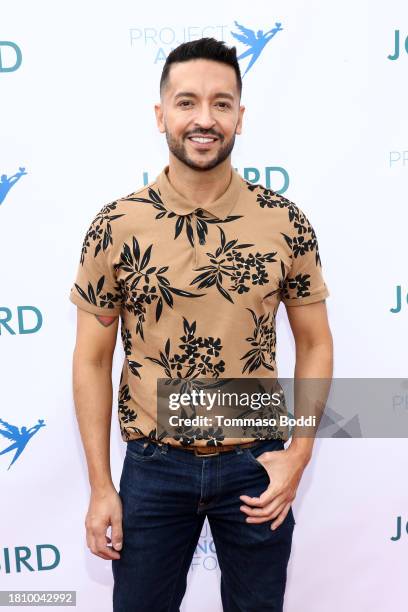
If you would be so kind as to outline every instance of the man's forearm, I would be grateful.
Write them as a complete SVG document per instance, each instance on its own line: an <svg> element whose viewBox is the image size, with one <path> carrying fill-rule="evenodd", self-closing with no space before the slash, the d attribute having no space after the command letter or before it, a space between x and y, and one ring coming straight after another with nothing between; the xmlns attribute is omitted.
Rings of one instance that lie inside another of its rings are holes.
<svg viewBox="0 0 408 612"><path fill-rule="evenodd" d="M113 486L110 467L110 436L112 412L112 378L111 367L107 364L98 364L80 359L74 351L73 364L73 391L77 418L88 467L89 482L93 491L106 489Z"/></svg>
<svg viewBox="0 0 408 612"><path fill-rule="evenodd" d="M322 379L321 385L316 381L316 401L319 393L325 394L325 390L329 391L329 381L331 380L333 372L333 352L331 340L330 342L303 347L297 347L296 353L295 378L304 379ZM312 435L308 437L294 434L288 450L296 454L307 464L311 458L315 438ZM295 395L296 403L300 403L302 398ZM308 383L305 382L303 389L305 391ZM295 404L295 417L297 417L296 410ZM325 401L325 396L322 401Z"/></svg>

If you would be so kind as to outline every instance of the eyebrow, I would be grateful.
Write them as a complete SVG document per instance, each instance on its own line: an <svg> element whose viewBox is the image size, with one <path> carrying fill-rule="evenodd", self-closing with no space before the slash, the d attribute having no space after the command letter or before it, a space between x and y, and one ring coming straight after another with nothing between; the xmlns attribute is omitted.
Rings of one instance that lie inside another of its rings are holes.
<svg viewBox="0 0 408 612"><path fill-rule="evenodd" d="M217 98L226 98L232 100L230 101L234 101L234 97L232 94L225 92L217 92L214 97ZM175 95L175 99L177 99L181 97L198 97L192 92L184 91L186 92L180 92Z"/></svg>

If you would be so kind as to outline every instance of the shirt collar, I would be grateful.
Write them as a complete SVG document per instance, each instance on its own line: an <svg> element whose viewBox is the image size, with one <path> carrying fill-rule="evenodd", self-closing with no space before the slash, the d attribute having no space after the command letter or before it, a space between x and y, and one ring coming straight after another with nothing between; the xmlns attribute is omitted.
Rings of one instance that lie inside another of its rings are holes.
<svg viewBox="0 0 408 612"><path fill-rule="evenodd" d="M243 186L242 178L234 168L231 168L232 172L231 180L227 189L218 199L204 206L192 200L188 200L182 195L176 191L170 182L167 175L169 167L168 164L157 177L156 182L159 188L161 198L165 207L179 215L186 215L192 213L197 209L201 209L222 220L225 220L234 207L237 201Z"/></svg>

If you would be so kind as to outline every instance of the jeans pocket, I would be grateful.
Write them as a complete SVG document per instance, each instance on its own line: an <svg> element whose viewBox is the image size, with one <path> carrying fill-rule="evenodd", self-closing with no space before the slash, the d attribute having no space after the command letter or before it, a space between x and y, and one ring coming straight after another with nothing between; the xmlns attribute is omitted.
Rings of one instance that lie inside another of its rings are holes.
<svg viewBox="0 0 408 612"><path fill-rule="evenodd" d="M265 471L269 478L269 476L265 467L257 458L257 456L253 454L252 448L248 448L244 451L246 459L247 458L249 462L253 464L259 468ZM262 450L257 454L262 454L262 452L266 452ZM253 450L258 450L257 448Z"/></svg>
<svg viewBox="0 0 408 612"><path fill-rule="evenodd" d="M126 457L136 461L145 463L159 458L161 454L160 449L158 445L152 442L147 438L139 438L141 439L132 440L127 443Z"/></svg>
<svg viewBox="0 0 408 612"><path fill-rule="evenodd" d="M259 466L264 467L262 463L257 460L258 456L266 452L280 450L284 450L284 442L279 439L271 439L262 441L255 445L246 449L245 449L247 457Z"/></svg>

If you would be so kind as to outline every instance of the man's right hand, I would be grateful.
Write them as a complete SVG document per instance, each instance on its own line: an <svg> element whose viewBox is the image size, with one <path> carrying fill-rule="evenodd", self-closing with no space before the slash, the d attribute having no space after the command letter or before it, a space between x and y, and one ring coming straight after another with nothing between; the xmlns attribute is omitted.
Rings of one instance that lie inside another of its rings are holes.
<svg viewBox="0 0 408 612"><path fill-rule="evenodd" d="M122 520L122 503L119 495L113 485L111 488L101 491L92 491L88 510L85 521L87 544L92 553L106 560L120 559L120 554L116 551L121 549L123 541ZM107 530L111 525L111 538L108 537Z"/></svg>

